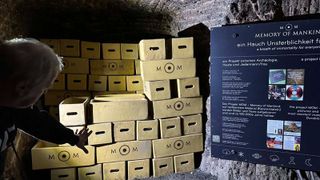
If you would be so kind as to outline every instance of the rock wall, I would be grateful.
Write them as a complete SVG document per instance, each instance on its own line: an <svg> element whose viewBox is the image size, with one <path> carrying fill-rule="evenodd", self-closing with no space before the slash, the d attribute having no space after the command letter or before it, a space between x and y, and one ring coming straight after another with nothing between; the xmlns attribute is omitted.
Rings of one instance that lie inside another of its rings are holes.
<svg viewBox="0 0 320 180"><path fill-rule="evenodd" d="M167 0L60 0L53 1L33 0L26 1L20 0L0 0L0 40L8 39L19 36L58 38L77 38L85 40L112 42L136 42L140 39L145 38L166 37L179 35L193 35L197 40L196 50L201 49L197 56L198 60L197 64L198 68L202 73L200 74L202 93L208 97L209 87L208 81L209 73L209 65L208 58L209 54L208 31L205 26L209 28L226 24L234 24L272 20L279 20L291 16L315 14L320 13L320 0L177 0L173 1ZM200 169L216 176L220 179L320 179L316 172L306 172L246 163L218 159L210 157L210 143L208 139L210 135L210 118L208 118L206 129L207 136L206 145ZM19 174L18 164L8 162L17 162L13 152L10 148L7 153L6 165L7 169L6 174L9 179L15 175L16 179L22 178ZM16 140L18 153L27 160L30 156L28 152L33 141L25 135L19 135ZM200 23L201 28L195 31L186 30L186 28L194 27ZM206 115L210 117L209 110Z"/></svg>

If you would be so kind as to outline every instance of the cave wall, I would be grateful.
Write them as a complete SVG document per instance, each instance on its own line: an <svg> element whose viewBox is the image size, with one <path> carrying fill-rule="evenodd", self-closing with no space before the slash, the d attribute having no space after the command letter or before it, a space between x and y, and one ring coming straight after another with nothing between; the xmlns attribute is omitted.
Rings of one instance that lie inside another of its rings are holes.
<svg viewBox="0 0 320 180"><path fill-rule="evenodd" d="M294 16L316 14L320 12L320 0L177 0L173 1L167 0L58 0L54 1L38 0L0 0L0 40L8 39L19 36L25 37L70 38L76 38L87 40L109 42L138 42L138 39L177 36L179 32L183 35L198 34L185 29L201 23L209 28L226 24L235 24L273 20L280 20L290 16ZM320 178L317 172L307 172L247 163L223 160L210 157L210 145L207 137L205 150L200 169L223 179L295 179L299 178L314 179ZM201 38L196 38L200 47L206 47L198 53L202 55L198 62L203 63L202 68L207 68L209 51L208 41L209 35L207 30L205 34L201 34ZM17 140L18 153L22 156L29 150L32 139L24 135L18 135ZM7 171L8 177L16 173L18 164L12 163ZM202 88L208 90L208 72L199 76L207 82L202 81ZM14 162L15 156L12 150L8 148L6 162ZM206 132L208 137L210 136L210 122L208 117ZM210 110L209 99L206 107ZM210 111L206 115L210 117Z"/></svg>

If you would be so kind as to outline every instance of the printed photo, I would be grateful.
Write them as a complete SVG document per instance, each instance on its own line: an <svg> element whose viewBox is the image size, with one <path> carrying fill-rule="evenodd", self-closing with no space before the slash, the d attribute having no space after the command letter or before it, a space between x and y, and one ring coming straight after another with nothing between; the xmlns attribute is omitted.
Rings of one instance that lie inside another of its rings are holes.
<svg viewBox="0 0 320 180"><path fill-rule="evenodd" d="M287 69L287 84L292 85L303 85L304 83L304 78L305 70L303 69Z"/></svg>
<svg viewBox="0 0 320 180"><path fill-rule="evenodd" d="M285 100L286 96L286 89L285 85L269 85L268 94L268 99L273 100Z"/></svg>
<svg viewBox="0 0 320 180"><path fill-rule="evenodd" d="M301 121L285 121L284 124L284 135L295 136L301 136L301 129L302 125Z"/></svg>
<svg viewBox="0 0 320 180"><path fill-rule="evenodd" d="M284 140L283 149L285 150L296 151L300 151L301 145L301 137L297 136L284 136Z"/></svg>
<svg viewBox="0 0 320 180"><path fill-rule="evenodd" d="M267 120L267 134L283 135L283 121L281 120Z"/></svg>
<svg viewBox="0 0 320 180"><path fill-rule="evenodd" d="M286 84L286 69L270 69L269 72L269 84Z"/></svg>
<svg viewBox="0 0 320 180"><path fill-rule="evenodd" d="M282 135L278 135L268 134L267 137L266 144L267 148L272 149L282 149L283 145L283 141L282 137L283 137Z"/></svg>
<svg viewBox="0 0 320 180"><path fill-rule="evenodd" d="M295 101L303 101L304 91L304 86L302 85L286 85L286 100Z"/></svg>

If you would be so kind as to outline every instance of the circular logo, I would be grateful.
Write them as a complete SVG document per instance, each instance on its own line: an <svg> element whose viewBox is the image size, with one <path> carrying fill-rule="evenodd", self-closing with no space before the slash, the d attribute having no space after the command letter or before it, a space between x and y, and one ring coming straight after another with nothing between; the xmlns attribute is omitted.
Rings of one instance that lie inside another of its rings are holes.
<svg viewBox="0 0 320 180"><path fill-rule="evenodd" d="M124 145L120 147L119 150L120 154L122 155L126 155L130 153L130 147L128 145Z"/></svg>
<svg viewBox="0 0 320 180"><path fill-rule="evenodd" d="M181 111L184 107L184 105L182 101L177 101L176 103L175 101L174 108L176 111Z"/></svg>
<svg viewBox="0 0 320 180"><path fill-rule="evenodd" d="M118 67L116 63L109 63L108 65L108 69L112 70L113 71L117 69L117 67Z"/></svg>
<svg viewBox="0 0 320 180"><path fill-rule="evenodd" d="M291 24L286 24L285 26L285 30L289 31L293 29L293 25Z"/></svg>
<svg viewBox="0 0 320 180"><path fill-rule="evenodd" d="M60 153L59 151L58 158L59 160L63 162L65 162L69 160L70 158L70 153L66 151L61 151Z"/></svg>
<svg viewBox="0 0 320 180"><path fill-rule="evenodd" d="M184 144L182 140L178 140L174 142L174 148L178 150L182 149L184 146Z"/></svg>
<svg viewBox="0 0 320 180"><path fill-rule="evenodd" d="M175 69L175 66L171 63L167 63L164 67L165 72L168 73L173 73Z"/></svg>

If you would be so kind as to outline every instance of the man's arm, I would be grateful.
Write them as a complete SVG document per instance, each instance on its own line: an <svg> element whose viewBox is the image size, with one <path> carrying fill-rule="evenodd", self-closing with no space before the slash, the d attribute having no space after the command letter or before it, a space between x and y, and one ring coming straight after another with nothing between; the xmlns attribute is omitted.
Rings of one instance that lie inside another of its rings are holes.
<svg viewBox="0 0 320 180"><path fill-rule="evenodd" d="M68 143L72 145L76 145L79 140L79 136L75 135L71 129L65 127L46 112L44 111L40 111L35 106L33 109L29 108L23 109L16 109L14 114L14 118L16 126L20 129L33 136L40 139L58 144Z"/></svg>

